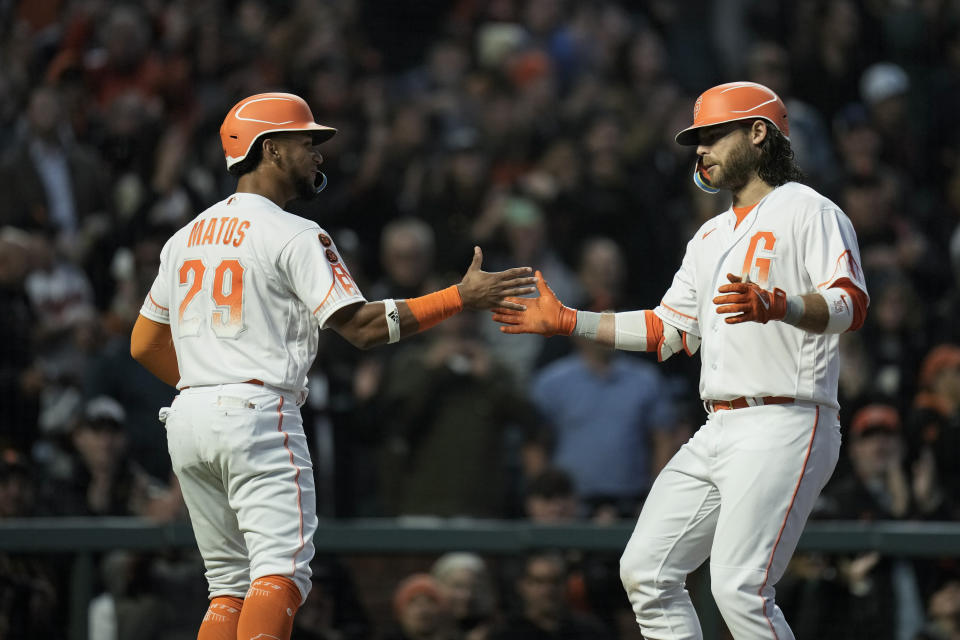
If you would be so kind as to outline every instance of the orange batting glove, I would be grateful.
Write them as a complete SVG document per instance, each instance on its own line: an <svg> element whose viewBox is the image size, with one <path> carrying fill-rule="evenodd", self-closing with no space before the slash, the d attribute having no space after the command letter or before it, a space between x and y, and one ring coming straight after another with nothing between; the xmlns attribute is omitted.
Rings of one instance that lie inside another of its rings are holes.
<svg viewBox="0 0 960 640"><path fill-rule="evenodd" d="M536 285L540 295L536 298L521 298L507 297L505 301L527 306L523 311L498 307L492 310L494 320L504 325L499 328L502 332L512 334L532 333L545 336L562 335L571 335L576 325L577 317L576 310L563 306L538 270L535 274L537 281Z"/></svg>
<svg viewBox="0 0 960 640"><path fill-rule="evenodd" d="M757 284L728 273L727 277L731 284L720 285L718 292L725 295L718 296L713 299L713 303L719 305L716 309L717 314L732 313L740 314L724 318L726 323L733 324L752 321L764 324L771 320L780 320L785 317L787 309L787 295L783 290L775 288L772 292L761 288Z"/></svg>

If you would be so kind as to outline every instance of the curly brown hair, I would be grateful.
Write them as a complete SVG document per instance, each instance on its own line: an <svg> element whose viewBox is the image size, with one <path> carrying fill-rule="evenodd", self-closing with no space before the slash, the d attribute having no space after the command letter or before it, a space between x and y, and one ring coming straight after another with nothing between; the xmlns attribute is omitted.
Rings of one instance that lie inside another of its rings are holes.
<svg viewBox="0 0 960 640"><path fill-rule="evenodd" d="M766 138L760 143L760 156L758 162L758 174L761 179L773 186L780 186L788 182L805 182L805 175L795 161L794 152L789 141L777 127L768 125Z"/></svg>

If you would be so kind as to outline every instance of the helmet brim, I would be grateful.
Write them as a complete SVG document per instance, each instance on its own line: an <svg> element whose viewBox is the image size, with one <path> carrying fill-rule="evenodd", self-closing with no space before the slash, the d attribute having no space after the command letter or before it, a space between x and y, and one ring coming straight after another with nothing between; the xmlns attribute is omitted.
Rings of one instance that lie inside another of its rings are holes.
<svg viewBox="0 0 960 640"><path fill-rule="evenodd" d="M761 119L780 130L775 123L763 116L745 116L745 117L725 119L721 121L705 123L689 127L677 133L674 140L679 144L685 146L695 146L699 145L699 139L698 130L731 122ZM790 137L784 136L788 141Z"/></svg>

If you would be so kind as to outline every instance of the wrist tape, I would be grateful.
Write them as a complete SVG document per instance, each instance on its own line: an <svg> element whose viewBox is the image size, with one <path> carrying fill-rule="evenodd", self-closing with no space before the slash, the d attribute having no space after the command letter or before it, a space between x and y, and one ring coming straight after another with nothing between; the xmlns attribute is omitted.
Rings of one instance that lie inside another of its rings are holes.
<svg viewBox="0 0 960 640"><path fill-rule="evenodd" d="M782 320L784 323L795 326L801 319L805 311L805 304L802 296L796 295L786 297L786 312Z"/></svg>
<svg viewBox="0 0 960 640"><path fill-rule="evenodd" d="M576 313L576 324L573 330L572 335L595 340L597 336L600 319L601 314L596 312L581 311L579 309Z"/></svg>

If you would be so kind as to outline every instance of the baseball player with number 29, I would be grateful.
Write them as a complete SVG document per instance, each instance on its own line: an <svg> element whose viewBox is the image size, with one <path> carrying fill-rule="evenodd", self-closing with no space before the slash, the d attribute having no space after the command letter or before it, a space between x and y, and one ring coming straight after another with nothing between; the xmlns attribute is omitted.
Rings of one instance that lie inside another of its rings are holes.
<svg viewBox="0 0 960 640"><path fill-rule="evenodd" d="M464 309L488 309L503 304L520 311L525 307L504 298L533 292L531 270L526 267L495 273L482 272L479 246L461 283L415 299L367 302L359 291L330 236L314 222L282 210L294 198L312 199L326 183L317 146L334 135L335 129L315 123L307 102L292 94L270 93L248 97L232 107L220 129L228 170L239 177L236 193L206 210L172 236L162 249L160 270L145 300L131 338L131 354L154 374L180 390L170 407L160 410L166 426L169 451L205 566L211 602L198 633L198 640L289 639L295 613L310 589L310 567L317 520L312 466L299 410L305 398L306 374L318 350L318 329L331 328L360 349L395 341L430 327Z"/></svg>
<svg viewBox="0 0 960 640"><path fill-rule="evenodd" d="M644 637L650 640L692 640L703 636L685 584L686 576L709 557L713 597L736 640L786 640L794 637L774 598L774 586L783 575L815 500L834 469L840 448L837 395L839 334L862 326L868 302L855 233L847 216L833 203L797 180L802 176L793 161L786 107L774 92L758 83L736 82L710 88L696 100L693 125L675 136L679 145L696 145L695 183L706 191L730 190L733 207L704 223L687 245L682 263L660 304L652 310L597 314L565 308L540 277L538 298L527 300L527 310L499 309L493 313L505 333L574 334L619 349L656 352L661 361L682 350L691 356L699 347L702 361L699 389L707 415L705 423L664 468L655 481L621 559L621 577Z"/></svg>

